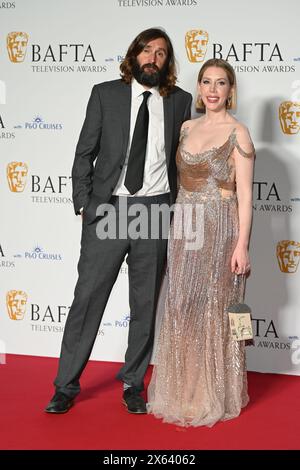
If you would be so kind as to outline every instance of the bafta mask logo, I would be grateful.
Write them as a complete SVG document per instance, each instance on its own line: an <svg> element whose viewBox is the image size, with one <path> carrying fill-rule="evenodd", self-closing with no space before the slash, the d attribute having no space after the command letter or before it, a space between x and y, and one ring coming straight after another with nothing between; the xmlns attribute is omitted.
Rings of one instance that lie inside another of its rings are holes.
<svg viewBox="0 0 300 470"><path fill-rule="evenodd" d="M280 270L285 273L295 273L298 267L300 258L300 243L295 241L289 240L284 240L277 243L277 258Z"/></svg>
<svg viewBox="0 0 300 470"><path fill-rule="evenodd" d="M29 37L27 33L23 32L10 32L7 36L7 48L10 61L14 63L20 63L24 61L26 53L27 45Z"/></svg>
<svg viewBox="0 0 300 470"><path fill-rule="evenodd" d="M191 30L186 33L185 38L185 46L188 58L190 62L203 62L206 54L208 41L208 33L203 30Z"/></svg>
<svg viewBox="0 0 300 470"><path fill-rule="evenodd" d="M8 313L11 320L23 320L26 312L26 307L28 295L23 291L19 290L12 290L7 292L6 299Z"/></svg>
<svg viewBox="0 0 300 470"><path fill-rule="evenodd" d="M7 165L7 176L9 187L12 192L23 192L24 189L26 185L26 179L28 171L28 167L27 167L26 163L20 162L12 162Z"/></svg>
<svg viewBox="0 0 300 470"><path fill-rule="evenodd" d="M300 129L300 102L285 101L280 104L279 111L279 116L281 127L284 134L293 135L298 133Z"/></svg>

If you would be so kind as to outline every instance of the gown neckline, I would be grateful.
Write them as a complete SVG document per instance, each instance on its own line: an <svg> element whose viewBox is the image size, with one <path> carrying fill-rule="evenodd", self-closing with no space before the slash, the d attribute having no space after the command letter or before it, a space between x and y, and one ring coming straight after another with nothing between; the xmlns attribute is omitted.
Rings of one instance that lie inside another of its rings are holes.
<svg viewBox="0 0 300 470"><path fill-rule="evenodd" d="M230 133L227 139L222 145L218 146L214 146L209 149L199 152L192 153L188 151L183 148L183 145L181 145L181 151L194 157L196 156L200 156L204 155L213 151L219 150L225 146L230 140L232 136L235 132L236 131L236 127L234 127ZM183 139L182 142L183 144Z"/></svg>

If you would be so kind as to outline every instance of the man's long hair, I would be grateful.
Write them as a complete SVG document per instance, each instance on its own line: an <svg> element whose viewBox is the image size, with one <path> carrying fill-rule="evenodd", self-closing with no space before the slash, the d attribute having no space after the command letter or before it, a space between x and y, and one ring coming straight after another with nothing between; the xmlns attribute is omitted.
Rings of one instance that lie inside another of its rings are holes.
<svg viewBox="0 0 300 470"><path fill-rule="evenodd" d="M132 70L137 57L143 50L144 48L150 41L161 38L165 39L167 46L167 56L166 61L162 70L163 73L161 82L159 85L159 92L161 96L166 96L170 94L175 85L177 78L176 73L176 67L173 47L170 39L166 33L162 29L156 28L150 28L140 33L133 41L129 47L125 57L120 66L122 80L129 84L131 83L133 76Z"/></svg>

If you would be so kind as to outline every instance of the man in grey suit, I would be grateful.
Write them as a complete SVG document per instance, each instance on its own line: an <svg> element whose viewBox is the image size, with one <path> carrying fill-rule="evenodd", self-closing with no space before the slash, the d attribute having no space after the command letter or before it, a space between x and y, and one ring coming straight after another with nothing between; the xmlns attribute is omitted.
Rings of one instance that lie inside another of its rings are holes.
<svg viewBox="0 0 300 470"><path fill-rule="evenodd" d="M151 208L155 205L174 204L177 191L177 177L175 157L182 123L190 118L192 96L176 86L176 69L172 44L167 34L162 29L152 28L141 32L131 44L121 65L121 79L99 84L93 87L84 122L77 146L72 173L74 206L76 214L82 213L83 221L80 258L78 266L79 275L74 298L65 327L58 372L55 382L56 392L44 411L51 413L64 413L68 411L80 389L79 379L91 353L109 296L125 257L128 264L129 283L130 319L127 351L124 364L117 376L124 383L123 402L131 413L146 413L146 405L141 393L144 387L143 379L150 361L153 346L155 314L162 275L165 262L167 241L159 227L159 237L143 236L139 237L123 236L100 238L97 226L104 219L100 209L105 203L113 207L118 220L118 228L126 218L127 228L132 220L132 216L122 208L138 203L148 210L147 223L152 224Z"/></svg>

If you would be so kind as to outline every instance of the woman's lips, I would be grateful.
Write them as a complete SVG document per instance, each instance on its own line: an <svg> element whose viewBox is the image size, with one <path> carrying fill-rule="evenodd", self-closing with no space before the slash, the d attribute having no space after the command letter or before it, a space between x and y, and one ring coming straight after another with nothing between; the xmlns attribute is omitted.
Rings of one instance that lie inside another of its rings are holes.
<svg viewBox="0 0 300 470"><path fill-rule="evenodd" d="M215 103L219 101L219 97L213 97L207 96L207 101L210 103Z"/></svg>

